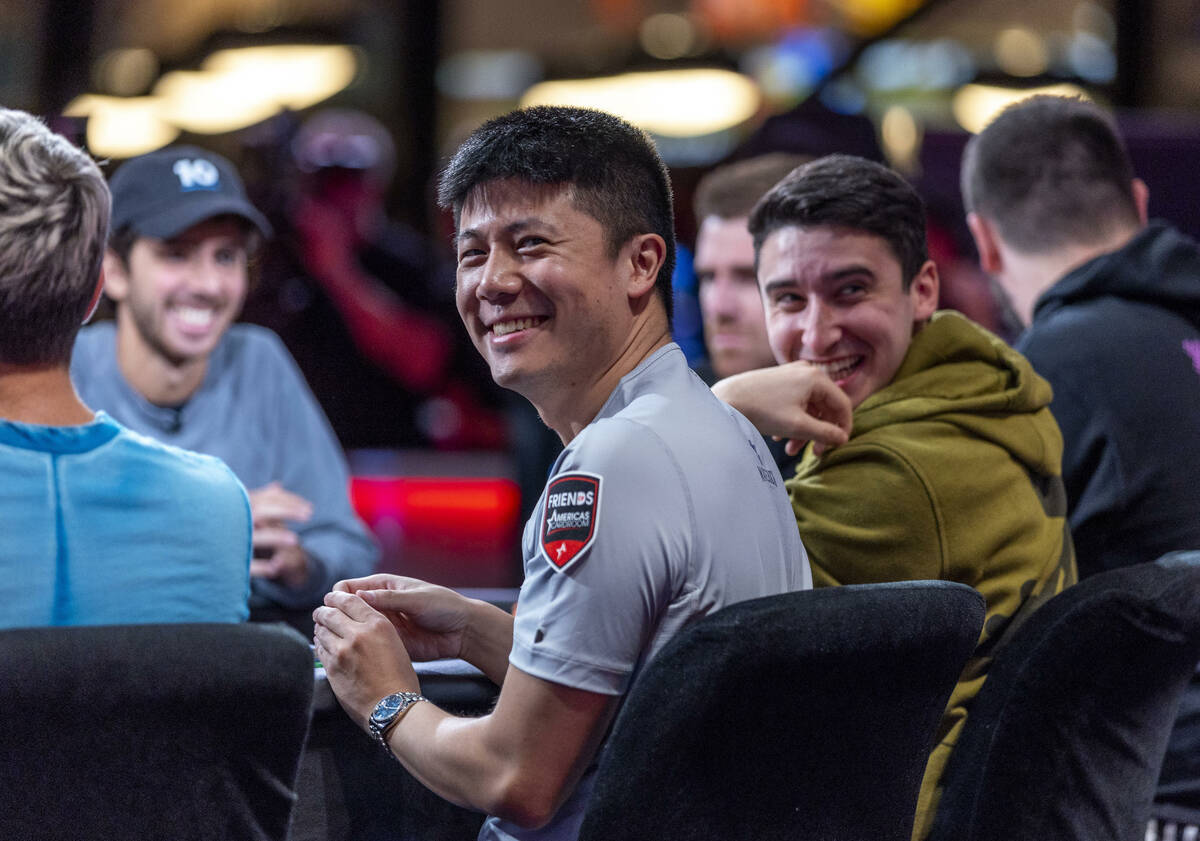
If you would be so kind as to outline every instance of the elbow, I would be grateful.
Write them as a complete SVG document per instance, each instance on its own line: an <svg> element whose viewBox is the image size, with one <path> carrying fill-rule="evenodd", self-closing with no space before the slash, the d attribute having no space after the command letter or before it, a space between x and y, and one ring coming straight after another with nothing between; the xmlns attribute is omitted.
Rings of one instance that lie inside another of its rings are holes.
<svg viewBox="0 0 1200 841"><path fill-rule="evenodd" d="M549 823L556 813L564 797L559 787L545 784L541 781L514 776L497 787L486 810L490 814L510 822L525 829L538 829Z"/></svg>

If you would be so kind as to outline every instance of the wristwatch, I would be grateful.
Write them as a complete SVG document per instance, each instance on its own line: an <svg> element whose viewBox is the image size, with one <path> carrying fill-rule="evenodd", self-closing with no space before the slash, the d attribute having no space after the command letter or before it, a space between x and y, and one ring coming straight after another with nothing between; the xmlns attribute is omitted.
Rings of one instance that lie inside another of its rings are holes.
<svg viewBox="0 0 1200 841"><path fill-rule="evenodd" d="M371 734L394 759L395 757L387 740L387 735L406 713L414 703L428 700L420 693L403 691L387 695L377 703L368 719L368 726Z"/></svg>

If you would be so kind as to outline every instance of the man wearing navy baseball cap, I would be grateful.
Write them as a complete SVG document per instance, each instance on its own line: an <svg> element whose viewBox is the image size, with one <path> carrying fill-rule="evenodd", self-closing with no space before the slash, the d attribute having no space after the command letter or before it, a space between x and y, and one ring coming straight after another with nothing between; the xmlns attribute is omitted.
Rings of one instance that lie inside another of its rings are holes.
<svg viewBox="0 0 1200 841"><path fill-rule="evenodd" d="M248 291L250 259L272 229L263 214L253 206L233 165L223 157L196 147L178 145L126 161L110 180L113 202L111 234L105 258L106 294L116 305L116 320L81 330L72 362L72 376L83 399L133 429L174 445L221 457L249 489L253 519L252 607L271 616L270 608L310 610L336 581L373 570L378 548L349 504L347 469L340 446L291 357L274 334L252 325L234 324Z"/></svg>

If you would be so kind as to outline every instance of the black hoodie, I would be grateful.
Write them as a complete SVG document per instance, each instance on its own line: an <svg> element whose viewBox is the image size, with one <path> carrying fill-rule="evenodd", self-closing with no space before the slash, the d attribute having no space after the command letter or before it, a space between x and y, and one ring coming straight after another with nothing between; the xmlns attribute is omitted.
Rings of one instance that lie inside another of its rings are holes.
<svg viewBox="0 0 1200 841"><path fill-rule="evenodd" d="M1152 560L1171 550L1200 548L1200 246L1167 225L1153 222L1119 250L1096 258L1063 277L1038 300L1032 324L1017 345L1054 390L1051 408L1064 437L1063 472L1080 577L1111 568ZM1200 670L1184 692L1159 779L1152 814L1161 819L1200 823Z"/></svg>
<svg viewBox="0 0 1200 841"><path fill-rule="evenodd" d="M1064 437L1063 472L1080 577L1110 568L1152 560L1172 549L1200 549L1200 246L1164 223L1152 222L1121 249L1094 259L1067 274L1041 296L1035 308L1033 323L1016 345L1055 390L1051 407Z"/></svg>

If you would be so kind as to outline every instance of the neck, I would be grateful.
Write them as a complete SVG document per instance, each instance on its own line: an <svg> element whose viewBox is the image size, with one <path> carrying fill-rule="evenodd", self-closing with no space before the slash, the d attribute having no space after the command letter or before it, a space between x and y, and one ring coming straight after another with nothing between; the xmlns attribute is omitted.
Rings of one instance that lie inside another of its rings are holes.
<svg viewBox="0 0 1200 841"><path fill-rule="evenodd" d="M207 368L207 357L179 363L172 361L146 342L130 314L122 307L117 313L117 362L121 373L130 386L151 403L162 406L177 406L187 401L202 384Z"/></svg>
<svg viewBox="0 0 1200 841"><path fill-rule="evenodd" d="M1003 263L1003 285L1017 314L1025 325L1031 324L1034 307L1039 297L1048 289L1069 273L1094 259L1122 248L1140 231L1140 227L1125 228L1093 244L1066 244L1049 253L1030 253L1019 251L1006 244L1000 245Z"/></svg>
<svg viewBox="0 0 1200 841"><path fill-rule="evenodd" d="M639 320L621 351L609 366L580 388L563 388L561 384L549 384L546 396L529 398L545 424L556 432L565 445L575 438L596 416L617 386L620 380L653 353L672 340L663 315L659 324L657 319Z"/></svg>
<svg viewBox="0 0 1200 841"><path fill-rule="evenodd" d="M49 426L75 426L91 423L96 417L79 399L70 380L69 369L66 364L34 367L13 366L0 363L0 418L16 422Z"/></svg>

